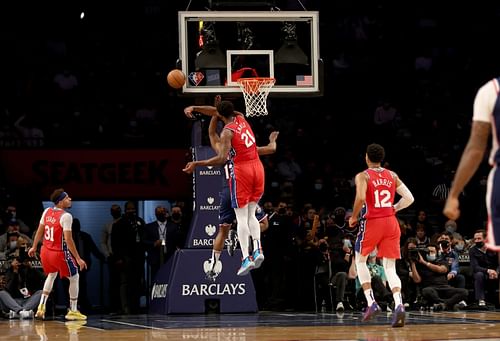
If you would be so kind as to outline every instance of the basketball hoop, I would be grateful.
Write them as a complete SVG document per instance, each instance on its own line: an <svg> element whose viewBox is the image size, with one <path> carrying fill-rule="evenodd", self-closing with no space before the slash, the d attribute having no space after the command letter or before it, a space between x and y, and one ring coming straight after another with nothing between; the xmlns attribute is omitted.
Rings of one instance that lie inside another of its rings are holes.
<svg viewBox="0 0 500 341"><path fill-rule="evenodd" d="M275 78L255 77L257 78L241 78L237 80L239 86L244 96L247 117L263 116L268 114L266 103L267 98L271 88L275 85Z"/></svg>

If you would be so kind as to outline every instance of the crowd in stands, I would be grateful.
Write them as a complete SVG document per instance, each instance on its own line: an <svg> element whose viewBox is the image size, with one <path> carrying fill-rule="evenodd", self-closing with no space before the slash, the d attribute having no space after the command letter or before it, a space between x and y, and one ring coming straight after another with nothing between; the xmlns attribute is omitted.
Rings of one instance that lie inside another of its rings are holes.
<svg viewBox="0 0 500 341"><path fill-rule="evenodd" d="M332 16L320 15L321 55L325 63L324 97L308 99L269 98L269 116L251 121L261 145L272 130L280 130L277 154L263 158L266 172L266 190L262 203L269 215L270 227L262 238L267 261L254 275L260 308L308 310L323 303L330 309L339 307L338 302L356 307L357 302L346 298L357 290L355 285L325 296L332 287L336 290L355 277L350 270L354 232L344 226L354 195L353 176L364 167L364 147L371 142L381 143L386 149L385 167L392 169L403 179L415 196L415 204L399 216L403 233L401 244L403 257L400 276L406 275L405 301L415 305L421 298L436 309L464 308L464 304L493 305L491 282L498 281L498 260L483 246L486 215L484 202L487 168L486 162L462 194L463 217L457 222L447 222L441 212L460 155L469 134L473 97L479 85L500 73L495 52L481 53L447 42L472 40L475 34L489 34L485 23L499 19L500 6L491 3L479 20L474 9L457 6L454 18L432 9L432 5L421 1L421 10L410 20L402 15L387 15L398 11L382 1L374 1L372 6L358 8L343 2L336 3ZM0 104L0 148L190 148L190 123L181 112L191 99L182 98L165 83L165 74L174 67L177 56L177 25L174 5L155 5L154 1L138 15L136 26L123 25L123 30L109 30L102 22L91 27L78 22L40 39L18 39L12 28L4 33L2 44L10 59L1 86L5 101ZM30 242L40 211L39 203L27 207L17 189L8 187L8 180L0 175L0 226L0 256L13 251L14 241ZM432 261L446 267L446 279L428 272L410 249L414 247L423 250L418 256L436 255ZM451 302L432 289L438 285L449 285L457 296ZM308 233L317 214L322 226L314 236ZM417 262L420 281L415 280L411 262ZM13 215L17 205L23 208L26 217ZM369 261L376 264L376 254Z"/></svg>

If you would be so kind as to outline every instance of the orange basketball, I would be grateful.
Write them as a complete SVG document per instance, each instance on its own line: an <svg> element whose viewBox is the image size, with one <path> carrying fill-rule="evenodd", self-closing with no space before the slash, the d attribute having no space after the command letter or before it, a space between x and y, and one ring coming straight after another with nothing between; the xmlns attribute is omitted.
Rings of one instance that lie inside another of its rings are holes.
<svg viewBox="0 0 500 341"><path fill-rule="evenodd" d="M179 89L180 88L185 84L186 78L185 74L180 70L178 69L174 69L169 72L167 76L167 81L170 86L175 89Z"/></svg>

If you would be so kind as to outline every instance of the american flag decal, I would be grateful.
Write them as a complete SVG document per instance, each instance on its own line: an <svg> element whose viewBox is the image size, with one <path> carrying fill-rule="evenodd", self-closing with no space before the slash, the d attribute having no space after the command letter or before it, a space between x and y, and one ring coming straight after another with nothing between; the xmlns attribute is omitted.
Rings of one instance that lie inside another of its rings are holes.
<svg viewBox="0 0 500 341"><path fill-rule="evenodd" d="M299 86L311 86L313 85L313 81L312 76L308 75L296 75L296 85Z"/></svg>

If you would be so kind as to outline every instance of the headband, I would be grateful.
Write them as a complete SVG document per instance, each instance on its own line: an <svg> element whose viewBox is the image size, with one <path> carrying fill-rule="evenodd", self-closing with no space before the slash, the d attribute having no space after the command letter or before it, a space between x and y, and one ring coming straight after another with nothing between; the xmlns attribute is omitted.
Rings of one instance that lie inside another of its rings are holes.
<svg viewBox="0 0 500 341"><path fill-rule="evenodd" d="M54 200L54 204L56 205L61 201L65 199L68 195L67 192L63 192Z"/></svg>

